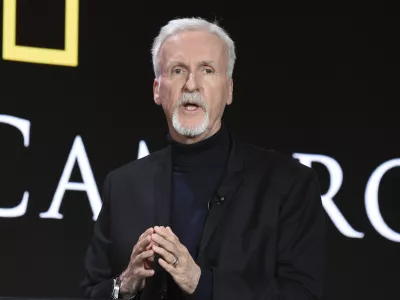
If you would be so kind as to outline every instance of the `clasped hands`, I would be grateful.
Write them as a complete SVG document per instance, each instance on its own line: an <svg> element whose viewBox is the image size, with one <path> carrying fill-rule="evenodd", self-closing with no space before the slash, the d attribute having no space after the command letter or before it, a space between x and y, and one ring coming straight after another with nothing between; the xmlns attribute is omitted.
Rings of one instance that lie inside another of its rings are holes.
<svg viewBox="0 0 400 300"><path fill-rule="evenodd" d="M180 243L179 239L173 232L170 227L156 226L148 229L140 236L138 241L133 248L129 264L125 271L120 276L121 284L120 291L124 298L128 298L141 290L145 287L145 279L153 276L156 272L152 269L152 265L156 252L160 257L157 262L170 274L181 290L188 294L192 294L195 290L198 284L201 274L201 269L194 261L186 247Z"/></svg>

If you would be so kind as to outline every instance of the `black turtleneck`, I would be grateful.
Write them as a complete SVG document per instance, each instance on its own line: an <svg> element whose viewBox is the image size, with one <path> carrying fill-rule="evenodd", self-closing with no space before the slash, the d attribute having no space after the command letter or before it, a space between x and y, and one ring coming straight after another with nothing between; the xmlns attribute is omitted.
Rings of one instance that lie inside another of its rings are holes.
<svg viewBox="0 0 400 300"><path fill-rule="evenodd" d="M212 200L214 196L224 171L228 159L230 147L230 136L224 124L219 131L210 137L197 143L188 145L179 143L169 138L172 150L172 165L173 169L172 180L172 185L171 228L178 237L182 244L186 246L194 260L196 261L200 241L208 211L208 202ZM206 270L202 270L203 277L198 287L201 291L196 290L196 294L204 296L211 291L210 280L206 278ZM173 294L174 299L179 299L176 294L177 290L175 286Z"/></svg>

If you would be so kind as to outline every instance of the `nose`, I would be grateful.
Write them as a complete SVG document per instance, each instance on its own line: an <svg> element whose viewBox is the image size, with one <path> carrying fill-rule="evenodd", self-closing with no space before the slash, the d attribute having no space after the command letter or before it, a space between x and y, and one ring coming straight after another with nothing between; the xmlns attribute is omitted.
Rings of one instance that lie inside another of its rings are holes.
<svg viewBox="0 0 400 300"><path fill-rule="evenodd" d="M185 84L185 87L184 87L186 91L191 92L196 91L198 88L198 83L196 77L193 73L189 73L189 75Z"/></svg>

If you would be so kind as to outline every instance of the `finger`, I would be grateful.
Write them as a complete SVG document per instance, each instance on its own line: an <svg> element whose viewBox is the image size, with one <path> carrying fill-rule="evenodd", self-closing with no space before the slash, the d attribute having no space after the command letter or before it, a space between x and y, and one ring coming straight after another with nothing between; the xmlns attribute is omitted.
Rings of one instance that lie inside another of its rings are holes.
<svg viewBox="0 0 400 300"><path fill-rule="evenodd" d="M152 227L149 228L144 232L140 235L139 240L139 241L149 235L153 233L154 232L154 228Z"/></svg>
<svg viewBox="0 0 400 300"><path fill-rule="evenodd" d="M174 244L171 242L167 240L158 234L152 234L151 239L158 244L158 246L163 248L172 253L174 253L176 252L176 248Z"/></svg>
<svg viewBox="0 0 400 300"><path fill-rule="evenodd" d="M153 246L153 248L154 252L160 254L161 257L170 264L174 263L175 259L175 256L171 253L167 251L163 248L157 246Z"/></svg>
<svg viewBox="0 0 400 300"><path fill-rule="evenodd" d="M157 244L152 240L151 239L150 243L146 248L146 250L148 250L152 249L152 246Z"/></svg>
<svg viewBox="0 0 400 300"><path fill-rule="evenodd" d="M166 261L161 258L159 258L158 261L161 266L162 267L170 274L173 276L178 274L178 272L176 268L166 262Z"/></svg>
<svg viewBox="0 0 400 300"><path fill-rule="evenodd" d="M135 262L136 264L140 264L144 262L143 261L151 257L152 256L154 256L154 251L152 250L147 250L149 251L145 251L136 256Z"/></svg>
<svg viewBox="0 0 400 300"><path fill-rule="evenodd" d="M178 238L174 233L170 227L169 226L165 228L171 233L171 234L177 238Z"/></svg>
<svg viewBox="0 0 400 300"><path fill-rule="evenodd" d="M138 242L134 248L134 252L136 253L140 253L146 250L146 247L150 245L151 241L152 240L150 235L147 236Z"/></svg>
<svg viewBox="0 0 400 300"><path fill-rule="evenodd" d="M166 230L170 233L170 237L171 236L173 241L181 243L180 242L178 236L174 233L170 227L168 227L170 226L166 227Z"/></svg>
<svg viewBox="0 0 400 300"><path fill-rule="evenodd" d="M152 269L154 260L154 256L150 257L149 259L145 259L144 261L144 265L145 269Z"/></svg>
<svg viewBox="0 0 400 300"><path fill-rule="evenodd" d="M171 229L168 230L167 228L163 227L156 226L154 229L154 232L160 235L165 239L173 243L178 242L179 240L179 238L173 233Z"/></svg>
<svg viewBox="0 0 400 300"><path fill-rule="evenodd" d="M147 270L143 268L137 270L137 274L139 278L145 278L150 277L154 275L155 271L151 269Z"/></svg>
<svg viewBox="0 0 400 300"><path fill-rule="evenodd" d="M147 260L145 260L144 263L144 268L148 270L149 269L151 269L152 264Z"/></svg>

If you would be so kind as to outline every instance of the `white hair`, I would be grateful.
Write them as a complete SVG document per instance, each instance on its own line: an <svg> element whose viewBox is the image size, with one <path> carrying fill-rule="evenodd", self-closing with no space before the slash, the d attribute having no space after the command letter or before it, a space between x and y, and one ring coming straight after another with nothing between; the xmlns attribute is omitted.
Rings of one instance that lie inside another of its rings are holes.
<svg viewBox="0 0 400 300"><path fill-rule="evenodd" d="M236 60L235 47L234 43L226 31L217 24L217 22L212 23L201 18L182 18L169 21L169 23L161 28L159 34L154 40L151 52L152 53L152 57L154 72L156 77L159 77L161 72L160 67L159 53L162 46L166 39L173 35L183 31L194 30L205 30L211 33L215 34L223 41L226 46L228 57L228 68L227 72L229 77L232 77L235 61Z"/></svg>
<svg viewBox="0 0 400 300"><path fill-rule="evenodd" d="M174 128L180 135L188 137L195 137L200 135L204 133L208 127L209 123L208 105L207 104L202 97L200 93L196 91L191 93L183 93L179 100L176 104L173 112L172 119L172 123ZM203 109L205 113L204 117L202 121L199 125L190 127L184 126L181 122L179 118L179 108L184 105L190 103L195 104Z"/></svg>

